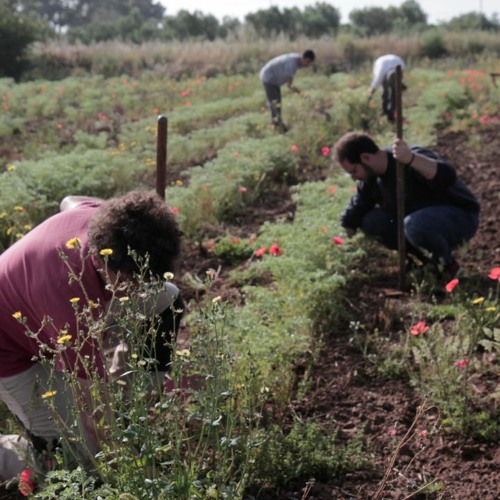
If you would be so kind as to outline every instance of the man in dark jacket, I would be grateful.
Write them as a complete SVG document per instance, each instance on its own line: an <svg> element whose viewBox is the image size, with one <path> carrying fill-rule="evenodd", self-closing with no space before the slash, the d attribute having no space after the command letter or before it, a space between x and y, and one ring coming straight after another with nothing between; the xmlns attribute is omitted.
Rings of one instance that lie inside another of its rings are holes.
<svg viewBox="0 0 500 500"><path fill-rule="evenodd" d="M460 276L461 270L452 253L453 249L472 238L477 230L479 221L479 201L457 176L455 168L432 151L418 147L410 147L402 140L396 138L391 149L380 149L373 139L364 133L350 132L339 139L334 148L334 158L357 183L357 192L350 201L341 218L341 223L350 237L360 228L367 236L377 239L390 249L397 249L397 212L396 167L398 161L405 166L405 209L404 228L408 253L428 259L438 273L450 279Z"/></svg>

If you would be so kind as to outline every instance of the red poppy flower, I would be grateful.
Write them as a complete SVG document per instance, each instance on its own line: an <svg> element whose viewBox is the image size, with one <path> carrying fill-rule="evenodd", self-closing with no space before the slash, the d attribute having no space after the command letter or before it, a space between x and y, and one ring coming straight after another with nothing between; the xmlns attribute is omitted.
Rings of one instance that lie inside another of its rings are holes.
<svg viewBox="0 0 500 500"><path fill-rule="evenodd" d="M190 92L189 90L185 90L181 92L181 94L184 98L185 97L189 96Z"/></svg>
<svg viewBox="0 0 500 500"><path fill-rule="evenodd" d="M336 245L342 245L344 243L344 239L336 236L332 238L332 242Z"/></svg>
<svg viewBox="0 0 500 500"><path fill-rule="evenodd" d="M455 361L454 366L455 366L459 368L464 368L469 365L469 361L466 359L463 359Z"/></svg>
<svg viewBox="0 0 500 500"><path fill-rule="evenodd" d="M247 191L247 188L243 186L241 186L238 188L239 192L243 193Z"/></svg>
<svg viewBox="0 0 500 500"><path fill-rule="evenodd" d="M321 150L323 156L325 156L325 157L329 156L330 152L330 148L328 146L324 146Z"/></svg>
<svg viewBox="0 0 500 500"><path fill-rule="evenodd" d="M291 151L293 152L297 152L298 150L298 146L296 145L292 145L290 148Z"/></svg>
<svg viewBox="0 0 500 500"><path fill-rule="evenodd" d="M231 240L232 243L235 244L239 243L240 239L239 241L239 238L235 237L232 237Z"/></svg>
<svg viewBox="0 0 500 500"><path fill-rule="evenodd" d="M488 275L488 277L494 280L500 280L500 267L493 267Z"/></svg>
<svg viewBox="0 0 500 500"><path fill-rule="evenodd" d="M262 247L255 251L255 255L256 257L260 257L266 253L267 252L267 248L266 247Z"/></svg>
<svg viewBox="0 0 500 500"><path fill-rule="evenodd" d="M190 107L192 105L190 101L186 101L185 106Z"/></svg>
<svg viewBox="0 0 500 500"><path fill-rule="evenodd" d="M22 471L19 477L19 483L18 488L22 495L27 496L34 492L35 488L34 477L34 471L28 468Z"/></svg>
<svg viewBox="0 0 500 500"><path fill-rule="evenodd" d="M454 279L452 280L446 284L445 289L448 293L451 293L459 283L459 281L458 279Z"/></svg>
<svg viewBox="0 0 500 500"><path fill-rule="evenodd" d="M337 188L333 185L329 185L328 187L327 185L327 191L330 193L335 193Z"/></svg>
<svg viewBox="0 0 500 500"><path fill-rule="evenodd" d="M425 321L421 321L413 325L410 329L410 334L416 336L426 333L430 328L430 327Z"/></svg>
<svg viewBox="0 0 500 500"><path fill-rule="evenodd" d="M270 246L270 247L269 251L271 255L279 256L283 254L283 253L278 244L274 243Z"/></svg>
<svg viewBox="0 0 500 500"><path fill-rule="evenodd" d="M178 207L172 206L171 208L171 212L172 211L175 216L176 214L176 216L180 214L180 211Z"/></svg>

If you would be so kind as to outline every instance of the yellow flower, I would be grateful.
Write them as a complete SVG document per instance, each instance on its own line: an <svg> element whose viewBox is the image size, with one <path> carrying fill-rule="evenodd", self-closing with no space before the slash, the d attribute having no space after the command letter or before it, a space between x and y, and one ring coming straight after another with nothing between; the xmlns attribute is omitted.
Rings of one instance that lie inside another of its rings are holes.
<svg viewBox="0 0 500 500"><path fill-rule="evenodd" d="M6 232L6 234L10 236L13 233L14 229L13 227L9 227Z"/></svg>
<svg viewBox="0 0 500 500"><path fill-rule="evenodd" d="M20 206L14 206L14 210L20 212L21 212L25 211L24 207Z"/></svg>
<svg viewBox="0 0 500 500"><path fill-rule="evenodd" d="M164 279L168 281L173 279L174 278L174 274L170 272L165 272L163 275Z"/></svg>
<svg viewBox="0 0 500 500"><path fill-rule="evenodd" d="M103 249L99 252L101 256L108 256L113 254L113 250L108 248L107 249Z"/></svg>
<svg viewBox="0 0 500 500"><path fill-rule="evenodd" d="M91 300L89 300L88 304L91 309L97 309L99 306L99 304Z"/></svg>
<svg viewBox="0 0 500 500"><path fill-rule="evenodd" d="M216 304L216 303L220 302L222 298L220 297L222 296L217 296L212 299L212 303Z"/></svg>
<svg viewBox="0 0 500 500"><path fill-rule="evenodd" d="M7 215L7 213L5 212L1 212L0 215L0 219L5 218Z"/></svg>
<svg viewBox="0 0 500 500"><path fill-rule="evenodd" d="M30 231L32 229L32 225L31 224L27 224L22 227L27 231Z"/></svg>
<svg viewBox="0 0 500 500"><path fill-rule="evenodd" d="M16 170L16 166L13 164L9 164L7 167L7 171L10 172L12 172Z"/></svg>
<svg viewBox="0 0 500 500"><path fill-rule="evenodd" d="M74 237L67 241L65 245L67 249L79 249L81 245L80 239L78 237Z"/></svg>
<svg viewBox="0 0 500 500"><path fill-rule="evenodd" d="M75 297L68 300L73 304L75 304L79 302L80 300L80 298L79 297Z"/></svg>
<svg viewBox="0 0 500 500"><path fill-rule="evenodd" d="M12 316L14 319L19 320L21 317L22 319L22 313L20 311L16 311L18 312L13 313Z"/></svg>
<svg viewBox="0 0 500 500"><path fill-rule="evenodd" d="M189 357L190 355L190 351L187 349L180 349L182 350L177 350L176 353L177 356L185 357Z"/></svg>
<svg viewBox="0 0 500 500"><path fill-rule="evenodd" d="M480 303L484 302L485 298L483 297L479 297L472 300L473 305L474 304L482 304Z"/></svg>
<svg viewBox="0 0 500 500"><path fill-rule="evenodd" d="M57 393L57 391L55 390L51 391L48 391L41 395L42 398L45 399L50 398L56 395Z"/></svg>
<svg viewBox="0 0 500 500"><path fill-rule="evenodd" d="M123 380L117 380L116 383L122 386L125 386L126 384L127 383Z"/></svg>
<svg viewBox="0 0 500 500"><path fill-rule="evenodd" d="M62 336L57 339L57 343L62 344L63 344L68 341L71 340L72 336L68 334Z"/></svg>
<svg viewBox="0 0 500 500"><path fill-rule="evenodd" d="M124 297L119 298L119 301L122 303L124 303L130 300L129 297L126 296Z"/></svg>
<svg viewBox="0 0 500 500"><path fill-rule="evenodd" d="M496 307L495 306L491 306L485 309L488 312L494 312L496 311Z"/></svg>

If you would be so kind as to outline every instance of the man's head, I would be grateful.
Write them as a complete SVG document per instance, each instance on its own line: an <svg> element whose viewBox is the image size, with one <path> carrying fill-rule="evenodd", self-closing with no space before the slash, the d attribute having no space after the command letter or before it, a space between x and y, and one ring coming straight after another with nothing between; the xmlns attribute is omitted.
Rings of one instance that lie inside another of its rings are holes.
<svg viewBox="0 0 500 500"><path fill-rule="evenodd" d="M371 137L366 134L357 132L349 132L340 138L335 145L333 149L332 156L354 180L365 180L377 174L377 170L382 164L379 159L381 150Z"/></svg>
<svg viewBox="0 0 500 500"><path fill-rule="evenodd" d="M301 67L307 67L311 65L315 60L315 55L314 51L310 50L306 50L302 55L300 62Z"/></svg>
<svg viewBox="0 0 500 500"><path fill-rule="evenodd" d="M149 270L156 276L161 276L168 271L173 271L175 261L179 254L181 233L176 222L174 214L160 197L155 194L139 191L132 191L125 195L104 202L93 217L89 226L89 244L91 253L97 256L102 249L112 249L112 254L107 257L107 265L111 271L131 276L139 270L138 265L129 253L129 249L137 254L139 259L143 259L148 255Z"/></svg>

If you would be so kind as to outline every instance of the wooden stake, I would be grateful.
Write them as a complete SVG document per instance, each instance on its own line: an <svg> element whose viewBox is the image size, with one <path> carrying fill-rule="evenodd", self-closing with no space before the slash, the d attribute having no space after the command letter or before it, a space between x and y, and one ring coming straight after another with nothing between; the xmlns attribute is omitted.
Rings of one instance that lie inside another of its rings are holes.
<svg viewBox="0 0 500 500"><path fill-rule="evenodd" d="M165 199L166 179L167 155L167 135L168 121L166 116L161 115L158 117L157 132L157 145L156 168L156 193L163 199Z"/></svg>
<svg viewBox="0 0 500 500"><path fill-rule="evenodd" d="M399 263L399 286L400 290L404 290L406 285L406 249L404 228L405 206L405 185L404 180L405 166L397 161L397 219L398 241ZM398 139L403 139L403 125L402 102L402 70L399 64L396 68L396 113L397 135Z"/></svg>

